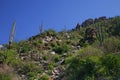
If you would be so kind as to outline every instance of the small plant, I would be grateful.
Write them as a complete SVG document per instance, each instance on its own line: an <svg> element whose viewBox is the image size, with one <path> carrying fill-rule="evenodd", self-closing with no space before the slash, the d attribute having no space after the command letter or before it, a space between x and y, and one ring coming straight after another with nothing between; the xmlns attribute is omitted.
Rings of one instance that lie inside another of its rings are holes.
<svg viewBox="0 0 120 80"><path fill-rule="evenodd" d="M68 52L69 49L67 45L65 44L58 46L54 48L53 47L53 51L54 51L59 54L62 54Z"/></svg>
<svg viewBox="0 0 120 80"><path fill-rule="evenodd" d="M50 80L50 77L48 75L44 75L39 79L37 80Z"/></svg>
<svg viewBox="0 0 120 80"><path fill-rule="evenodd" d="M53 69L55 64L53 63L55 62L50 62L48 66L47 65L48 69L48 70L52 70Z"/></svg>
<svg viewBox="0 0 120 80"><path fill-rule="evenodd" d="M47 56L43 56L43 60L48 60L48 57Z"/></svg>
<svg viewBox="0 0 120 80"><path fill-rule="evenodd" d="M5 61L7 57L5 53L1 51L0 54L0 64L6 63L5 62Z"/></svg>
<svg viewBox="0 0 120 80"><path fill-rule="evenodd" d="M0 74L0 80L12 80L12 77L8 74Z"/></svg>
<svg viewBox="0 0 120 80"><path fill-rule="evenodd" d="M104 51L107 53L115 53L120 51L120 42L119 38L111 37L106 39L105 40L103 46L104 47Z"/></svg>

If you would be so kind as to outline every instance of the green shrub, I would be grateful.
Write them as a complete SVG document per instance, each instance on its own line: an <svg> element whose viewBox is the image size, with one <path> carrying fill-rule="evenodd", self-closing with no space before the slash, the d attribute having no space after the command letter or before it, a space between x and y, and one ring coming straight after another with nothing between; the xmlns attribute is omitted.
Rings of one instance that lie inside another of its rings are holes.
<svg viewBox="0 0 120 80"><path fill-rule="evenodd" d="M103 44L105 52L108 53L112 53L119 52L120 50L120 39L113 37L109 37L111 38L105 39L105 40L104 44Z"/></svg>
<svg viewBox="0 0 120 80"><path fill-rule="evenodd" d="M101 58L102 64L105 68L105 73L107 73L103 76L107 76L107 77L112 79L113 80L113 79L118 80L116 79L120 78L120 62L119 58L120 60L120 55L112 54L108 54L106 55Z"/></svg>
<svg viewBox="0 0 120 80"><path fill-rule="evenodd" d="M83 60L78 57L76 57L72 58L72 59L68 68L67 69L65 78L67 75L67 80L94 80L95 78L96 70L98 65L97 65L95 61L88 58L88 59Z"/></svg>
<svg viewBox="0 0 120 80"><path fill-rule="evenodd" d="M55 46L57 47L53 48L53 52L54 51L59 54L62 54L68 52L69 48L66 44L62 44L59 46Z"/></svg>
<svg viewBox="0 0 120 80"><path fill-rule="evenodd" d="M55 55L54 58L54 62L58 62L60 60L60 56L59 55Z"/></svg>
<svg viewBox="0 0 120 80"><path fill-rule="evenodd" d="M33 42L34 47L35 46L40 46L38 45L42 44L42 40L37 41Z"/></svg>
<svg viewBox="0 0 120 80"><path fill-rule="evenodd" d="M47 36L56 36L56 31L51 29L47 30L42 33L42 35Z"/></svg>
<svg viewBox="0 0 120 80"><path fill-rule="evenodd" d="M15 50L7 50L6 52L5 50L6 58L5 62L11 66L16 69L20 67L21 65L22 67L22 62L20 58L19 57L18 52L17 54Z"/></svg>
<svg viewBox="0 0 120 80"><path fill-rule="evenodd" d="M90 56L86 58L84 58L84 59L79 56L71 57L66 61L68 66L66 70L65 80L102 80L100 79L109 80L118 80L120 77L120 59L119 61L120 56L119 54L115 55L117 54L106 54L108 55L96 56Z"/></svg>
<svg viewBox="0 0 120 80"><path fill-rule="evenodd" d="M18 44L20 45L19 48L21 53L27 53L34 47L32 45L27 42L23 41L22 41Z"/></svg>
<svg viewBox="0 0 120 80"><path fill-rule="evenodd" d="M10 75L6 74L0 74L0 80L12 80L12 77Z"/></svg>
<svg viewBox="0 0 120 80"><path fill-rule="evenodd" d="M48 70L52 70L53 69L55 65L54 62L50 62L48 66L47 65Z"/></svg>
<svg viewBox="0 0 120 80"><path fill-rule="evenodd" d="M41 71L38 66L37 66L33 63L26 63L28 64L24 64L21 69L21 70L18 71L23 74L27 74L31 72L32 73L37 73L41 72Z"/></svg>
<svg viewBox="0 0 120 80"><path fill-rule="evenodd" d="M7 57L5 53L3 52L5 51L0 51L0 64L6 63L5 62Z"/></svg>
<svg viewBox="0 0 120 80"><path fill-rule="evenodd" d="M92 56L100 56L104 53L99 49L91 46L87 46L89 47L86 47L80 50L79 52L79 56L81 56L81 58L84 58Z"/></svg>
<svg viewBox="0 0 120 80"><path fill-rule="evenodd" d="M50 80L50 77L48 75L44 75L39 79L37 80Z"/></svg>
<svg viewBox="0 0 120 80"><path fill-rule="evenodd" d="M27 75L30 80L32 80L36 78L37 73L35 72L28 72Z"/></svg>
<svg viewBox="0 0 120 80"><path fill-rule="evenodd" d="M48 56L43 56L43 60L48 60Z"/></svg>

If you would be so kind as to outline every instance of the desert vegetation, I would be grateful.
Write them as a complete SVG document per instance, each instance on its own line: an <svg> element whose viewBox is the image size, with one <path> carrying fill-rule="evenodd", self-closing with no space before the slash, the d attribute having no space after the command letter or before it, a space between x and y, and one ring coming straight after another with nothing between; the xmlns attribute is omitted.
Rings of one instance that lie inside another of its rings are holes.
<svg viewBox="0 0 120 80"><path fill-rule="evenodd" d="M26 40L22 40L19 42L14 42L13 40L8 44L3 44L4 48L0 50L0 79L3 80L15 80L13 79L20 80L119 80L120 78L120 16L117 16L109 18L108 18L104 16L94 19L89 19L80 24L80 23L77 24L74 29L57 32L57 31L51 29L44 31L42 29L42 24L40 27L40 33L38 33L38 35L33 36Z"/></svg>

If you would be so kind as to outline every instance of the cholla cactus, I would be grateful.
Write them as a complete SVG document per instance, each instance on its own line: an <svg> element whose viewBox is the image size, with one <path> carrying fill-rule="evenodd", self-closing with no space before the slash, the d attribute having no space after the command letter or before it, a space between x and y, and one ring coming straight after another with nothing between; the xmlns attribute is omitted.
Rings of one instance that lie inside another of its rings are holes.
<svg viewBox="0 0 120 80"><path fill-rule="evenodd" d="M11 48L12 44L14 38L16 25L16 21L14 21L12 27L9 39L9 48Z"/></svg>

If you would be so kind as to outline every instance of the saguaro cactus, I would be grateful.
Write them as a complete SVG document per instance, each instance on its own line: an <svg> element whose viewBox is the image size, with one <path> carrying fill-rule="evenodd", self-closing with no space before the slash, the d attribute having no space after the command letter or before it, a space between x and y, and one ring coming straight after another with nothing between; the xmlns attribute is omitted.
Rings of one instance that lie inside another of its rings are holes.
<svg viewBox="0 0 120 80"><path fill-rule="evenodd" d="M98 39L100 43L100 46L102 46L104 41L104 33L103 28L104 27L100 26L100 23L97 28L98 28Z"/></svg>
<svg viewBox="0 0 120 80"><path fill-rule="evenodd" d="M16 21L14 21L12 27L9 39L9 50L11 48L13 40L14 40L15 31L16 25Z"/></svg>
<svg viewBox="0 0 120 80"><path fill-rule="evenodd" d="M43 21L40 26L40 35L43 31Z"/></svg>

